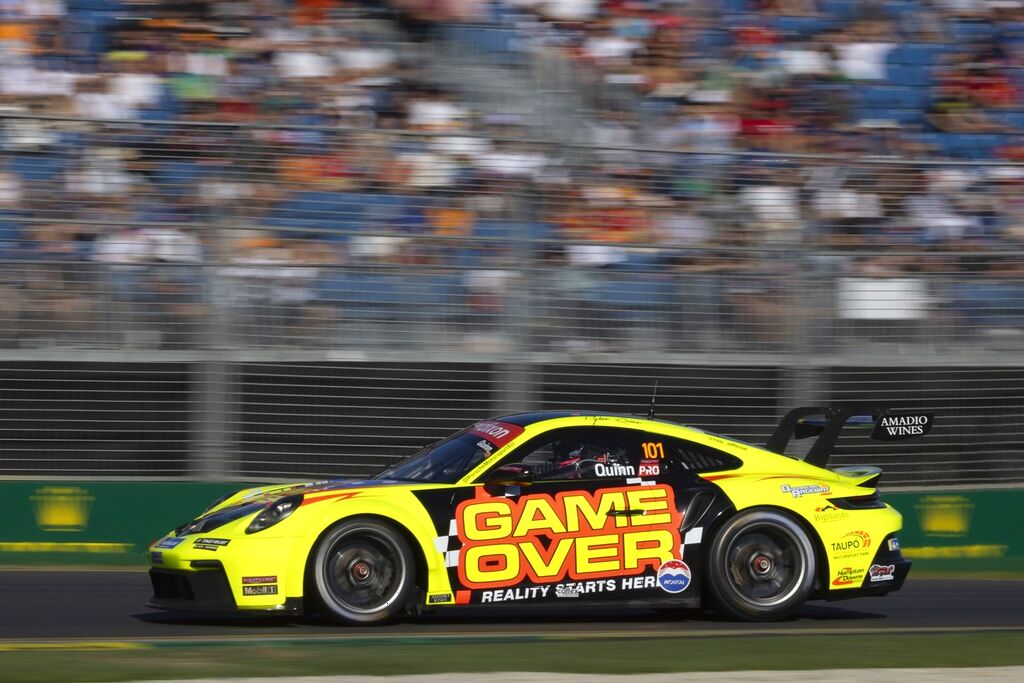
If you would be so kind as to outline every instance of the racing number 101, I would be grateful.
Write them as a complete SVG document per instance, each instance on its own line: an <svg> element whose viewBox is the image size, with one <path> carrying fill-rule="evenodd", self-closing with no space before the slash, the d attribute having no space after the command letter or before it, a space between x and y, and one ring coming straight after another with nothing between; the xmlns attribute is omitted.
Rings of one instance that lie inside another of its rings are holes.
<svg viewBox="0 0 1024 683"><path fill-rule="evenodd" d="M645 460L646 459L664 459L664 450L662 442L643 442L642 447Z"/></svg>

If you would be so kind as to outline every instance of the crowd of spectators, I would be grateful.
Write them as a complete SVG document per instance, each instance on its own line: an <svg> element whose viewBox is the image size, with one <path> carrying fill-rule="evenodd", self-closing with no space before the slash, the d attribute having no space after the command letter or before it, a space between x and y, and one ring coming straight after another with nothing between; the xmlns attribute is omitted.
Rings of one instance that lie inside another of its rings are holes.
<svg viewBox="0 0 1024 683"><path fill-rule="evenodd" d="M183 346L204 343L212 301L238 311L242 337L261 343L327 342L338 327L418 320L429 312L484 348L498 348L510 290L523 289L527 271L558 293L541 292L536 322L553 341L575 329L609 347L608 330L625 321L645 330L665 321L668 336L730 321L737 338L773 346L787 341L783 320L794 304L793 277L827 282L839 275L892 280L891 297L907 291L906 278L934 277L945 289L914 297L947 304L942 315L984 326L1018 325L1024 316L1020 256L991 254L1020 248L1024 235L1024 143L1024 3L1007 0L532 0L348 3L332 0L4 0L0 5L0 312L0 344L83 340L130 332L129 344ZM456 41L497 79L537 57L565 62L590 106L576 114L579 148L553 146L530 120L485 110L467 93L440 88L424 62L442 41Z"/></svg>

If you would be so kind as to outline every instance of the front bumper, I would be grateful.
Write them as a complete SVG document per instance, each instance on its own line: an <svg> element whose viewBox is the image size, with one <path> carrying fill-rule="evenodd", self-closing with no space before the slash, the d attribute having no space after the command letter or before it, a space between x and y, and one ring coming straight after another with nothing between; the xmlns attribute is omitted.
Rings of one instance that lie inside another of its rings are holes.
<svg viewBox="0 0 1024 683"><path fill-rule="evenodd" d="M148 604L153 607L172 610L301 612L305 553L303 547L294 553L295 538L264 535L239 535L228 532L217 537L200 535L167 536L150 547L150 575L154 594Z"/></svg>
<svg viewBox="0 0 1024 683"><path fill-rule="evenodd" d="M154 593L147 606L160 609L213 612L236 612L241 609L236 602L223 567L211 567L196 571L191 571L156 568L150 569L149 573ZM283 602L267 609L276 613L299 614L303 612L303 598L286 598Z"/></svg>

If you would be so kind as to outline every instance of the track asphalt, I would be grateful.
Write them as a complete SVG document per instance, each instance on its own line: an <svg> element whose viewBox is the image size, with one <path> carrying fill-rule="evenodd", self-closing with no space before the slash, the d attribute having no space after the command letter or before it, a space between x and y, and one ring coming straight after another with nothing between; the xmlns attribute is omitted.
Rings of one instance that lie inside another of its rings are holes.
<svg viewBox="0 0 1024 683"><path fill-rule="evenodd" d="M662 613L645 607L572 605L546 607L468 608L440 610L383 627L367 628L338 627L315 619L289 618L277 615L231 616L160 612L144 606L152 591L144 571L0 570L1 641L68 639L104 640L223 639L405 638L488 637L611 637L648 632L652 635L700 636L805 632L866 632L946 631L1024 628L1024 580L915 579L912 575L902 590L885 597L809 603L796 618L784 622L754 625L719 621L701 612Z"/></svg>

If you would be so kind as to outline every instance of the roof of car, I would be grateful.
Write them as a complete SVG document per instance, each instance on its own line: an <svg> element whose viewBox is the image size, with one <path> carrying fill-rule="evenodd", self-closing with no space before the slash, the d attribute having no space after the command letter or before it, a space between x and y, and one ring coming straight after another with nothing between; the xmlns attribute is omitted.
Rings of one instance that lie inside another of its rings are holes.
<svg viewBox="0 0 1024 683"><path fill-rule="evenodd" d="M621 417L647 420L646 416L630 415L606 411L582 410L564 410L560 411L543 411L515 414L497 418L498 420L524 427L535 423L553 419L577 416L596 416ZM651 421L667 423L678 426L686 426L670 421L656 418Z"/></svg>

